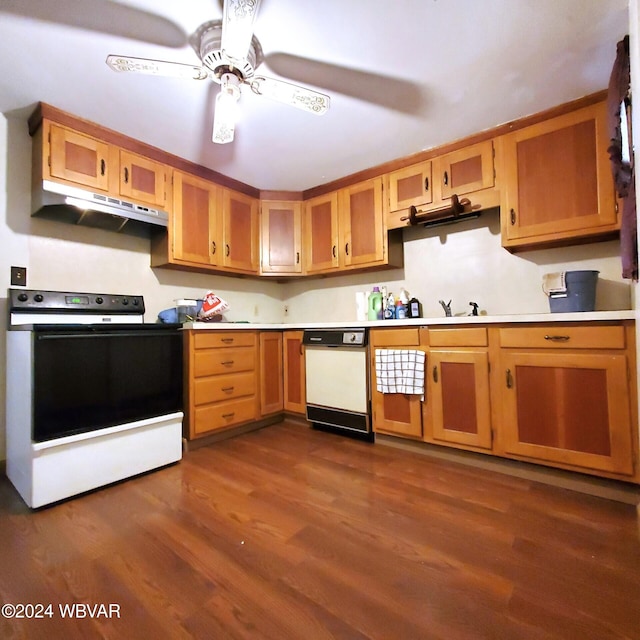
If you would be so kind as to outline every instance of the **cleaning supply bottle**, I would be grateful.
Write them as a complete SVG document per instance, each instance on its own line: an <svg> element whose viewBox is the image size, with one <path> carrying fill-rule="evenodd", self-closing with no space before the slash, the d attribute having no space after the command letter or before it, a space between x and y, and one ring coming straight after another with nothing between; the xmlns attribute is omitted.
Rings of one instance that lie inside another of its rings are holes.
<svg viewBox="0 0 640 640"><path fill-rule="evenodd" d="M378 320L382 319L382 295L378 286L374 286L372 292L369 296L368 316L368 320Z"/></svg>
<svg viewBox="0 0 640 640"><path fill-rule="evenodd" d="M387 302L384 313L384 319L387 320L395 319L395 300L393 294L390 292L387 298Z"/></svg>
<svg viewBox="0 0 640 640"><path fill-rule="evenodd" d="M407 307L405 303L403 303L401 298L396 299L396 308L395 306L396 314L396 319L406 319L407 315Z"/></svg>
<svg viewBox="0 0 640 640"><path fill-rule="evenodd" d="M417 298L413 297L409 302L409 318L418 318L422 317L422 311L421 304Z"/></svg>

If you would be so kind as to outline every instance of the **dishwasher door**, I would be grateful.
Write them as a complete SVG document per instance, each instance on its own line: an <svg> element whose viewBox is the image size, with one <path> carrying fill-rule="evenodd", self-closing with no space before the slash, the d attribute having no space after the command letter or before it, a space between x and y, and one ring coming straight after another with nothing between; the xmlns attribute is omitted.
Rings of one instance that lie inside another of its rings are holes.
<svg viewBox="0 0 640 640"><path fill-rule="evenodd" d="M367 348L362 348L307 346L305 352L306 382L307 404L366 414L369 410L368 373L368 359Z"/></svg>

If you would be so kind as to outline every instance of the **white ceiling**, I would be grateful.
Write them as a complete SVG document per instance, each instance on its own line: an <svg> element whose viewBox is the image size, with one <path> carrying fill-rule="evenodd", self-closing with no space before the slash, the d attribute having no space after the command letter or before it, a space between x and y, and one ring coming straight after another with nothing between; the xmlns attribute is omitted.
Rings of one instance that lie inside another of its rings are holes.
<svg viewBox="0 0 640 640"><path fill-rule="evenodd" d="M254 31L267 58L259 73L307 85L331 95L331 108L326 116L318 117L243 91L235 141L227 146L211 143L213 102L219 86L211 82L114 73L103 62L109 53L197 64L198 58L186 40L202 22L222 17L220 0L0 0L0 111L8 115L28 113L40 100L262 189L300 191L391 160L421 151L606 88L617 42L628 32L628 0L263 0Z"/></svg>

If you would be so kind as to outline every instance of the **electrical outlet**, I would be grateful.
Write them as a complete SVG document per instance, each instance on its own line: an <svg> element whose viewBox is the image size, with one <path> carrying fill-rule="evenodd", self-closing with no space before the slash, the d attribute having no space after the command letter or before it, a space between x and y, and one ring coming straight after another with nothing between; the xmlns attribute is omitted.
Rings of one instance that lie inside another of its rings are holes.
<svg viewBox="0 0 640 640"><path fill-rule="evenodd" d="M11 266L11 271L10 282L12 286L26 286L27 282L27 269L24 267L19 267Z"/></svg>

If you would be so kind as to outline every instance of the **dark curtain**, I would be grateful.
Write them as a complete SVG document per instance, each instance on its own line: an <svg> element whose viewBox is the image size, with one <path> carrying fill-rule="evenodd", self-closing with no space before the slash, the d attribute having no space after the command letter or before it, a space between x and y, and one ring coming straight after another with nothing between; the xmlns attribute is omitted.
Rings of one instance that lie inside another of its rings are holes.
<svg viewBox="0 0 640 640"><path fill-rule="evenodd" d="M634 174L633 151L629 148L630 162L623 160L623 145L621 108L625 108L626 114L628 140L631 148L631 109L630 76L629 35L617 43L617 56L611 73L608 90L608 125L610 144L608 149L617 196L623 200L621 223L621 257L623 278L638 280L638 258L635 183Z"/></svg>

